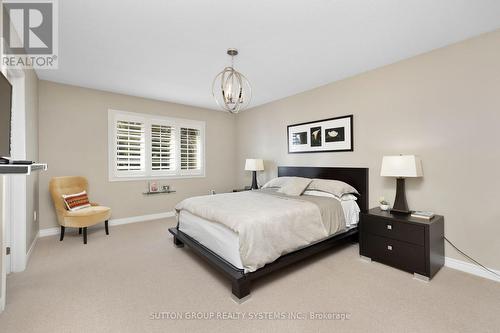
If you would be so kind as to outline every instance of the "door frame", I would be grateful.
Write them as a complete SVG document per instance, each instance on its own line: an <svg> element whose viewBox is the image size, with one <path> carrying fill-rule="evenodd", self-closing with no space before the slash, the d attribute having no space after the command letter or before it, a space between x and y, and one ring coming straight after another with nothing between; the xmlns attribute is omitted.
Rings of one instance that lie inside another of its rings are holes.
<svg viewBox="0 0 500 333"><path fill-rule="evenodd" d="M13 175L6 177L6 198L5 196L7 215L9 219L6 223L10 223L10 240L11 256L10 260L11 266L11 272L21 272L25 270L26 266L27 253L26 234L27 207L26 206L27 184L26 175ZM26 160L26 121L25 98L25 72L21 69L6 69L7 76L13 87L12 105L11 148L11 157L16 160Z"/></svg>
<svg viewBox="0 0 500 333"><path fill-rule="evenodd" d="M0 251L2 252L1 257L2 258L0 268L0 313L4 311L5 306L6 294L6 274L7 268L5 251L6 229L6 212L6 200L5 200L7 193L5 185L6 176L0 175L0 193L1 191L0 200L1 210L0 221L1 235L2 235Z"/></svg>

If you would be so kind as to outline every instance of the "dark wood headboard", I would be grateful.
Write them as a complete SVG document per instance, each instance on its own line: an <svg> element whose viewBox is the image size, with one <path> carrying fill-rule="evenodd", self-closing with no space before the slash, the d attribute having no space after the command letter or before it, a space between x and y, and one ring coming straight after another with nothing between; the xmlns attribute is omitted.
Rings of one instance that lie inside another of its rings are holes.
<svg viewBox="0 0 500 333"><path fill-rule="evenodd" d="M362 212L368 211L369 199L369 181L368 183L369 175L368 168L333 167L294 167L280 166L278 169L278 177L289 176L312 178L316 178L336 180L342 181L349 184L358 190L360 194L357 202Z"/></svg>

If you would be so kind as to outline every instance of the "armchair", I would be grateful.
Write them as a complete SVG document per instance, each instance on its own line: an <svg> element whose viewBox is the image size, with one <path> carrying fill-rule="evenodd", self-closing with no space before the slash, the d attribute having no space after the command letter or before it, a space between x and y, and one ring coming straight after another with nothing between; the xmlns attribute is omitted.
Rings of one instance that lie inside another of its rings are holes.
<svg viewBox="0 0 500 333"><path fill-rule="evenodd" d="M58 222L61 226L60 241L64 239L65 227L79 228L79 234L83 234L84 244L87 244L87 227L103 222L105 223L105 229L106 235L109 235L108 221L111 215L111 209L100 205L96 203L91 203L91 207L85 208L75 211L71 211L67 210L62 194L63 195L78 193L84 191L88 191L88 183L85 177L53 177L50 182L49 187L51 195L56 212Z"/></svg>

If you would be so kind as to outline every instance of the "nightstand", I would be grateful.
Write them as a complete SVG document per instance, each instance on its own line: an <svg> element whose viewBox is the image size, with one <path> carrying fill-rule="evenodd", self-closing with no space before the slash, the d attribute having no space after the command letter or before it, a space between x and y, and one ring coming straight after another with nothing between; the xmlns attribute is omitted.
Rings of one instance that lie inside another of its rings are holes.
<svg viewBox="0 0 500 333"><path fill-rule="evenodd" d="M409 215L397 215L374 207L366 213L360 213L360 228L359 244L361 256L414 274L417 279L430 280L444 264L444 216L437 215L429 220L414 218Z"/></svg>

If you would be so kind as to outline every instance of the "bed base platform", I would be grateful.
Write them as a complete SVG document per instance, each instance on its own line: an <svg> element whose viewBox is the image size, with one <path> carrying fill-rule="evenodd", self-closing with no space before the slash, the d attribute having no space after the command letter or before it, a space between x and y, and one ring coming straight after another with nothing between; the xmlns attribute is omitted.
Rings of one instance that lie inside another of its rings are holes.
<svg viewBox="0 0 500 333"><path fill-rule="evenodd" d="M173 241L176 246L181 247L186 245L194 252L210 263L214 267L231 280L232 286L232 294L238 299L242 299L250 294L250 287L252 281L287 266L319 253L334 247L346 241L358 242L358 228L353 228L343 233L333 235L326 239L280 257L273 262L253 272L247 273L231 264L203 245L191 237L181 231L176 226L168 230L173 236Z"/></svg>

